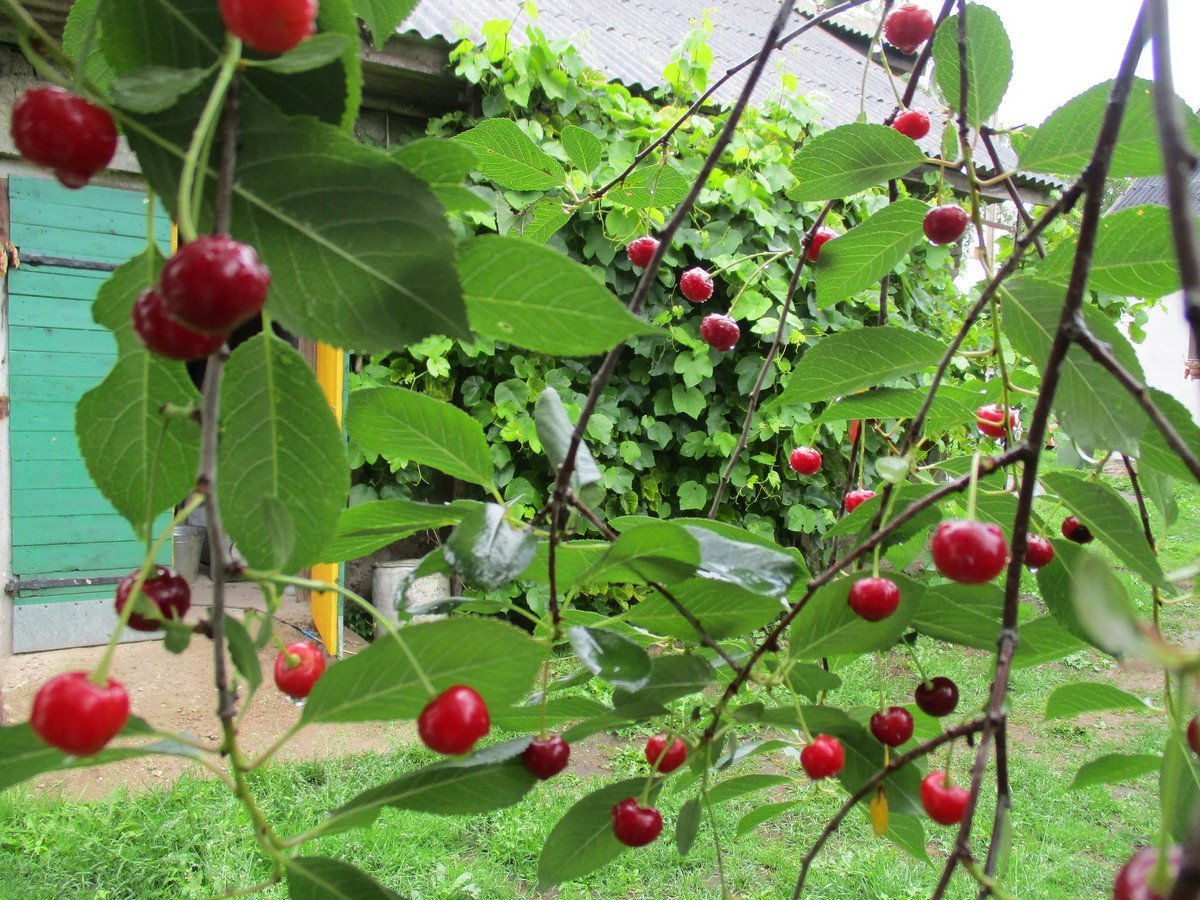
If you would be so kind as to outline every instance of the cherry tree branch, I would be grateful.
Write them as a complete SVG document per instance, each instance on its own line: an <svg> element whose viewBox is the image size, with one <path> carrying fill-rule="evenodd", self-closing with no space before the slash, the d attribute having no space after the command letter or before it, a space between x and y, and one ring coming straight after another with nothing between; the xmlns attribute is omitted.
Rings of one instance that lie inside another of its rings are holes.
<svg viewBox="0 0 1200 900"><path fill-rule="evenodd" d="M1034 220L1025 207L1011 175L1001 181L1015 207L1019 217L1027 229L1032 228ZM991 161L997 172L1002 172L1004 167L992 138L993 131L986 125L979 130L979 134L984 147L988 154ZM1035 238L1033 244L1040 258L1045 258L1046 253L1040 241Z"/></svg>

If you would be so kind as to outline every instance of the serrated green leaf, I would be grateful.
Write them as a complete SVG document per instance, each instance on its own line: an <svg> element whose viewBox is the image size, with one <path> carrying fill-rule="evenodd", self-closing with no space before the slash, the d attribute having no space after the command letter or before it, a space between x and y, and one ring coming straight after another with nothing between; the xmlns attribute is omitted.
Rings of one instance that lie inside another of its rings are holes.
<svg viewBox="0 0 1200 900"><path fill-rule="evenodd" d="M380 721L416 718L430 699L413 663L418 663L436 692L458 684L471 685L492 708L512 705L525 698L547 654L545 645L514 627L498 620L464 617L406 626L400 632L404 646L392 638L381 638L358 653L335 664L317 681L300 717L303 723Z"/></svg>
<svg viewBox="0 0 1200 900"><path fill-rule="evenodd" d="M709 636L716 640L744 635L771 622L784 611L779 601L738 587L696 578L671 585L669 591L701 625ZM628 612L628 621L654 634L672 637L695 643L699 638L695 629L659 592L654 591Z"/></svg>
<svg viewBox="0 0 1200 900"><path fill-rule="evenodd" d="M354 391L350 396L346 421L348 430L356 443L366 451L430 466L461 480L491 488L494 470L487 442L480 424L463 411L445 402L404 388L391 386Z"/></svg>
<svg viewBox="0 0 1200 900"><path fill-rule="evenodd" d="M210 74L210 69L178 69L159 66L151 66L114 80L110 87L110 93L115 103L123 108L140 113L158 112L172 106L184 95L197 88Z"/></svg>
<svg viewBox="0 0 1200 900"><path fill-rule="evenodd" d="M468 174L474 167L478 155L470 146L445 139L428 137L418 139L389 149L389 156L411 173L429 185L440 203L448 212L463 211L489 212L491 208L486 201L463 184Z"/></svg>
<svg viewBox="0 0 1200 900"><path fill-rule="evenodd" d="M238 346L227 363L222 381L221 404L222 439L217 449L224 523L240 552L253 567L293 572L317 562L334 536L350 485L341 431L311 370L299 352L277 337L263 333Z"/></svg>
<svg viewBox="0 0 1200 900"><path fill-rule="evenodd" d="M916 331L888 326L845 330L825 336L811 345L795 368L779 402L783 407L812 403L859 390L920 372L935 365L945 352L945 345L936 338Z"/></svg>
<svg viewBox="0 0 1200 900"><path fill-rule="evenodd" d="M828 404L817 420L821 423L854 420L914 418L925 399L921 392L900 388L877 388L866 392L844 397ZM937 434L973 421L979 396L964 388L942 384L927 415L925 434Z"/></svg>
<svg viewBox="0 0 1200 900"><path fill-rule="evenodd" d="M651 704L662 706L673 701L699 692L713 682L714 676L712 666L701 657L689 654L663 654L652 657L650 678L635 691L622 687L615 687L613 693L613 707L619 711L624 707L640 704Z"/></svg>
<svg viewBox="0 0 1200 900"><path fill-rule="evenodd" d="M1188 840L1194 821L1195 812L1200 802L1200 770L1197 766L1196 757L1184 743L1180 734L1172 732L1168 737L1164 750L1160 772L1159 794L1162 807L1162 820L1172 839L1179 844Z"/></svg>
<svg viewBox="0 0 1200 900"><path fill-rule="evenodd" d="M582 172L589 175L599 167L602 158L603 146L599 138L586 129L573 125L566 125L562 130L560 137L564 149L573 165Z"/></svg>
<svg viewBox="0 0 1200 900"><path fill-rule="evenodd" d="M143 538L157 514L180 502L194 484L199 458L199 426L193 419L162 414L164 403L186 407L198 402L198 394L182 363L168 360L143 350L131 350L121 357L101 383L83 395L76 408L75 425L81 453L92 481L108 501L130 522L135 534Z"/></svg>
<svg viewBox="0 0 1200 900"><path fill-rule="evenodd" d="M473 128L452 139L469 145L479 154L475 169L505 189L526 191L547 190L561 185L565 179L565 174L560 164L544 152L510 119L485 119Z"/></svg>
<svg viewBox="0 0 1200 900"><path fill-rule="evenodd" d="M1145 712L1150 709L1142 699L1111 685L1091 682L1075 682L1057 687L1051 694L1047 702L1044 719L1069 718L1092 712L1111 710L1133 710Z"/></svg>
<svg viewBox="0 0 1200 900"><path fill-rule="evenodd" d="M615 686L635 692L645 686L651 675L652 669L650 657L640 645L608 629L578 627L569 628L567 636L582 665L594 674Z"/></svg>
<svg viewBox="0 0 1200 900"><path fill-rule="evenodd" d="M740 838L757 826L801 805L801 801L789 801L759 805L739 819L736 829L736 835Z"/></svg>
<svg viewBox="0 0 1200 900"><path fill-rule="evenodd" d="M698 544L700 556L696 574L699 578L734 585L756 594L774 597L784 596L791 587L800 571L795 559L780 548L770 548L733 539L697 525L684 525L684 530L694 538Z"/></svg>
<svg viewBox="0 0 1200 900"><path fill-rule="evenodd" d="M254 641L240 621L230 615L225 621L225 634L231 660L237 670L246 682L248 692L242 702L247 702L262 682L261 670Z"/></svg>
<svg viewBox="0 0 1200 900"><path fill-rule="evenodd" d="M989 651L995 649L999 633L1003 606L1003 589L996 584L964 585L953 582L926 587L918 614L913 623L918 632L943 641Z"/></svg>
<svg viewBox="0 0 1200 900"><path fill-rule="evenodd" d="M977 127L996 113L1012 78L1013 58L1011 43L1000 16L991 8L974 3L966 5L966 62L968 86L966 109L968 122ZM948 18L940 25L933 41L934 80L941 95L954 110L961 107L959 39L959 19L957 15Z"/></svg>
<svg viewBox="0 0 1200 900"><path fill-rule="evenodd" d="M568 222L574 214L574 210L560 199L552 197L542 197L530 207L523 211L520 232L521 238L536 244L544 244Z"/></svg>
<svg viewBox="0 0 1200 900"><path fill-rule="evenodd" d="M539 441L555 473L565 460L575 426L568 419L559 394L553 387L546 387L539 396L535 405L535 425ZM605 491L602 474L587 444L581 440L575 453L574 468L570 482L572 491L588 506L597 506L602 501Z"/></svg>
<svg viewBox="0 0 1200 900"><path fill-rule="evenodd" d="M348 863L327 857L307 856L286 858L285 865L289 900L399 900L400 895L381 885L368 874Z"/></svg>
<svg viewBox="0 0 1200 900"><path fill-rule="evenodd" d="M630 314L592 271L556 251L517 238L492 235L469 240L459 256L458 268L473 330L481 334L522 347L556 355L590 355L602 353L634 335L655 333L657 329Z"/></svg>
<svg viewBox="0 0 1200 900"><path fill-rule="evenodd" d="M156 282L165 260L155 244L127 262L113 272L100 288L92 307L93 320L114 333L119 357L131 351L139 352L144 348L140 340L133 330L131 321L132 307L139 294Z"/></svg>
<svg viewBox="0 0 1200 900"><path fill-rule="evenodd" d="M708 795L710 804L717 805L733 800L746 795L774 787L791 784L793 780L790 776L762 773L754 773L727 779L710 788Z"/></svg>
<svg viewBox="0 0 1200 900"><path fill-rule="evenodd" d="M607 194L607 199L612 204L638 210L672 208L676 206L685 198L690 187L690 180L670 165L649 165L635 171Z"/></svg>
<svg viewBox="0 0 1200 900"><path fill-rule="evenodd" d="M928 206L915 199L905 198L887 206L841 236L823 245L816 275L818 305L823 309L851 297L875 284L895 267L923 237L923 222Z"/></svg>
<svg viewBox="0 0 1200 900"><path fill-rule="evenodd" d="M1187 467L1162 436L1157 427L1147 427L1140 444L1140 463L1189 484L1193 477ZM1189 410L1176 398L1162 391L1150 388L1150 398L1181 437L1187 446L1194 448L1200 447L1200 426Z"/></svg>
<svg viewBox="0 0 1200 900"><path fill-rule="evenodd" d="M686 856L690 851L698 834L701 818L700 798L694 797L686 801L681 808L676 821L675 842L680 856Z"/></svg>
<svg viewBox="0 0 1200 900"><path fill-rule="evenodd" d="M817 201L842 198L907 174L925 161L925 155L915 142L889 127L883 125L854 123L840 126L806 141L794 157L790 167L799 184L788 193L798 201Z"/></svg>
<svg viewBox="0 0 1200 900"><path fill-rule="evenodd" d="M1079 576L1079 568L1091 553L1080 546L1068 541L1056 538L1051 540L1056 554L1052 562L1038 570L1037 577L1039 591L1051 614L1061 625L1073 634L1091 643L1092 639L1089 632L1083 625L1077 615L1073 598L1076 580ZM1128 597L1124 586L1109 570L1108 575L1112 579L1105 590L1125 598L1124 603L1128 604Z"/></svg>
<svg viewBox="0 0 1200 900"><path fill-rule="evenodd" d="M252 67L280 74L294 74L322 67L339 59L354 43L348 35L336 33L324 33L315 35L301 42L288 51L274 58L254 62Z"/></svg>
<svg viewBox="0 0 1200 900"><path fill-rule="evenodd" d="M34 734L29 724L25 723L0 727L0 790L48 772L84 768L161 753L187 756L193 753L178 752L160 743L142 746L119 747L109 746L90 757L76 757L49 746ZM117 738L121 739L149 734L151 730L143 720L132 717Z"/></svg>
<svg viewBox="0 0 1200 900"><path fill-rule="evenodd" d="M444 545L444 555L454 572L463 578L466 583L485 591L495 590L515 579L530 563L536 550L537 540L530 530L513 528L506 520L504 507L490 503L466 513Z"/></svg>
<svg viewBox="0 0 1200 900"><path fill-rule="evenodd" d="M466 513L478 505L470 501L459 501L453 504L428 504L399 499L389 499L358 504L341 511L333 544L322 554L322 562L340 562L365 556L387 545L419 532L458 524Z"/></svg>
<svg viewBox="0 0 1200 900"><path fill-rule="evenodd" d="M814 660L846 653L858 654L872 650L882 650L891 647L911 624L917 615L923 591L920 584L902 575L890 572L885 576L896 583L901 592L901 603L893 614L878 622L869 622L857 615L847 604L851 584L870 573L863 573L857 577L839 579L819 589L795 618L789 630L789 651L795 659Z"/></svg>
<svg viewBox="0 0 1200 900"><path fill-rule="evenodd" d="M1134 780L1159 770L1162 763L1162 757L1157 754L1133 754L1109 753L1083 764L1078 770L1070 787L1071 791L1094 785L1125 782Z"/></svg>
<svg viewBox="0 0 1200 900"><path fill-rule="evenodd" d="M388 39L394 36L398 25L402 23L418 4L419 0L353 0L355 13L366 24L372 35L376 50L381 49Z"/></svg>
<svg viewBox="0 0 1200 900"><path fill-rule="evenodd" d="M1044 616L1025 623L1020 626L1020 639L1013 658L1013 667L1019 669L1061 659L1085 648L1086 644L1066 629L1052 616Z"/></svg>
<svg viewBox="0 0 1200 900"><path fill-rule="evenodd" d="M793 692L814 701L823 693L837 689L842 682L839 676L818 665L803 663L797 663L790 666L787 670L785 678L788 685Z"/></svg>
<svg viewBox="0 0 1200 900"><path fill-rule="evenodd" d="M615 581L642 583L652 580L670 583L684 580L692 576L701 562L698 542L682 528L670 522L663 521L638 525L624 531L611 545L608 551L591 569L580 576L578 583L582 585Z"/></svg>
<svg viewBox="0 0 1200 900"><path fill-rule="evenodd" d="M845 766L837 777L846 791L855 792L884 766L884 746L855 722L852 728L844 729L836 735L842 742L846 760ZM919 786L924 767L919 761L893 772L884 782L891 815L922 815L923 811L919 797ZM864 805L870 801L868 797L863 800Z"/></svg>
<svg viewBox="0 0 1200 900"><path fill-rule="evenodd" d="M1137 653L1145 643L1137 627L1137 618L1131 601L1124 587L1104 559L1093 553L1082 551L1073 573L1071 596L1078 621L1093 643L1108 653L1117 656Z"/></svg>

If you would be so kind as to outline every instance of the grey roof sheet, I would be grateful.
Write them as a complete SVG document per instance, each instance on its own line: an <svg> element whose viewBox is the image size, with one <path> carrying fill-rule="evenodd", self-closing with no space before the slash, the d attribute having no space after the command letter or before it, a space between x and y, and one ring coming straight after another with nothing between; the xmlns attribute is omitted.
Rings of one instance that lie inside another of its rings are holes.
<svg viewBox="0 0 1200 900"><path fill-rule="evenodd" d="M1113 212L1133 206L1153 204L1163 206L1167 205L1167 194L1165 178L1157 177L1138 178L1113 204L1108 212ZM1200 171L1193 176L1191 183L1191 193L1195 207L1200 209Z"/></svg>

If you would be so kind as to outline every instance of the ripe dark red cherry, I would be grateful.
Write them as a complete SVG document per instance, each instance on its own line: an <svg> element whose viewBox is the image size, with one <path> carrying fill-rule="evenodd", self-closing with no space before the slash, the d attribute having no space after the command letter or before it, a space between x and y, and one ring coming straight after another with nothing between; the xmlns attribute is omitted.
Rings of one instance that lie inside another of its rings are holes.
<svg viewBox="0 0 1200 900"><path fill-rule="evenodd" d="M926 682L919 683L915 690L914 697L917 707L928 715L936 717L943 717L950 714L958 706L959 694L955 681L943 676L937 676Z"/></svg>
<svg viewBox="0 0 1200 900"><path fill-rule="evenodd" d="M75 671L57 675L41 686L34 699L30 720L31 730L49 745L75 756L85 757L96 754L120 732L129 717L130 703L127 693L121 683L111 677L103 687L91 681L87 672Z"/></svg>
<svg viewBox="0 0 1200 900"><path fill-rule="evenodd" d="M939 245L951 243L958 240L963 234L966 229L969 219L967 212L954 203L935 207L928 212L923 221L923 229L926 236L932 243Z"/></svg>
<svg viewBox="0 0 1200 900"><path fill-rule="evenodd" d="M226 29L255 50L270 54L281 54L291 49L314 33L317 4L316 0L220 0L219 7Z"/></svg>
<svg viewBox="0 0 1200 900"><path fill-rule="evenodd" d="M1002 407L996 404L988 404L978 408L976 412L976 423L980 433L996 438L1004 438L1007 433L1004 426L1004 413ZM1009 420L1011 428L1014 432L1019 422L1019 415L1016 410L1009 409Z"/></svg>
<svg viewBox="0 0 1200 900"><path fill-rule="evenodd" d="M820 780L835 775L843 769L845 762L844 750L838 738L825 734L819 734L801 751L800 758L801 766L809 777L814 780Z"/></svg>
<svg viewBox="0 0 1200 900"><path fill-rule="evenodd" d="M65 187L77 189L86 185L92 177L110 164L117 148L117 133L112 117L107 111L60 87L50 86L28 89L13 105L11 115L11 132L16 149L26 160L51 170Z"/></svg>
<svg viewBox="0 0 1200 900"><path fill-rule="evenodd" d="M1189 722L1186 731L1186 736L1188 744L1194 753L1200 756L1200 719L1193 717Z"/></svg>
<svg viewBox="0 0 1200 900"><path fill-rule="evenodd" d="M643 846L653 842L662 831L663 823L661 814L655 807L640 807L637 798L630 797L615 804L611 810L611 817L613 833L620 842L631 847Z"/></svg>
<svg viewBox="0 0 1200 900"><path fill-rule="evenodd" d="M675 737L668 748L665 735L657 734L648 739L644 749L644 755L651 768L665 775L677 769L685 762L687 753L686 746L682 740Z"/></svg>
<svg viewBox="0 0 1200 900"><path fill-rule="evenodd" d="M964 787L952 785L943 771L934 771L925 776L921 783L920 794L923 807L932 820L943 825L952 825L960 822L965 814L969 799L969 791Z"/></svg>
<svg viewBox="0 0 1200 900"><path fill-rule="evenodd" d="M892 124L893 129L914 140L918 140L926 136L931 128L930 116L922 109L911 108L897 115Z"/></svg>
<svg viewBox="0 0 1200 900"><path fill-rule="evenodd" d="M848 604L853 611L867 621L876 622L888 617L898 608L901 597L900 590L894 582L882 577L868 577L855 582L850 589L848 597Z"/></svg>
<svg viewBox="0 0 1200 900"><path fill-rule="evenodd" d="M239 324L255 316L264 304L271 278L269 271L259 260L254 248L225 236L201 236L181 247L165 264L158 287L166 314L188 327L205 334L226 334Z"/></svg>
<svg viewBox="0 0 1200 900"><path fill-rule="evenodd" d="M792 469L801 475L810 476L815 474L820 470L822 462L821 454L815 449L811 447L797 447L792 450L789 459L789 464Z"/></svg>
<svg viewBox="0 0 1200 900"><path fill-rule="evenodd" d="M858 506L877 495L874 491L866 489L857 489L848 493L845 497L844 504L847 513L853 512Z"/></svg>
<svg viewBox="0 0 1200 900"><path fill-rule="evenodd" d="M885 711L877 712L872 715L869 724L872 735L883 744L894 748L899 746L911 738L914 730L914 721L912 716L904 707L892 706Z"/></svg>
<svg viewBox="0 0 1200 900"><path fill-rule="evenodd" d="M704 270L697 266L684 272L680 279L680 290L687 299L694 303L702 303L710 299L714 291L714 285L712 277Z"/></svg>
<svg viewBox="0 0 1200 900"><path fill-rule="evenodd" d="M954 581L966 584L977 584L990 581L1003 569L1008 557L1008 548L1002 530L998 525L972 520L950 520L941 523L936 529L930 548L933 561L941 574Z"/></svg>
<svg viewBox="0 0 1200 900"><path fill-rule="evenodd" d="M570 746L560 735L552 735L548 739L534 739L522 754L522 762L528 772L541 780L546 780L563 771L568 764L570 755Z"/></svg>
<svg viewBox="0 0 1200 900"><path fill-rule="evenodd" d="M884 38L904 54L911 54L933 34L934 22L932 16L929 12L914 5L906 5L893 10L884 22Z"/></svg>
<svg viewBox="0 0 1200 900"><path fill-rule="evenodd" d="M287 646L286 651L277 655L274 665L274 677L278 690L295 699L302 699L308 696L316 682L324 672L326 667L324 656L318 648L307 642L297 642ZM299 660L289 660L289 655Z"/></svg>
<svg viewBox="0 0 1200 900"><path fill-rule="evenodd" d="M1116 900L1163 900L1169 894L1181 867L1183 858L1183 849L1177 845L1170 848L1167 867L1169 879L1168 884L1160 887L1162 892L1157 891L1149 884L1149 880L1156 866L1158 858L1158 849L1154 847L1143 847L1137 850L1118 872L1114 882L1112 898Z"/></svg>
<svg viewBox="0 0 1200 900"><path fill-rule="evenodd" d="M1038 569L1048 564L1054 559L1055 553L1053 546L1049 540L1037 535L1028 535L1026 553L1023 564L1032 569Z"/></svg>
<svg viewBox="0 0 1200 900"><path fill-rule="evenodd" d="M822 246L829 241L839 236L837 231L827 226L821 226L814 234L810 242L807 252L807 257L810 262L814 262L818 260Z"/></svg>
<svg viewBox="0 0 1200 900"><path fill-rule="evenodd" d="M735 346L740 336L740 330L736 322L729 315L715 314L710 314L702 320L700 328L700 335L703 341L718 352L727 352Z"/></svg>
<svg viewBox="0 0 1200 900"><path fill-rule="evenodd" d="M132 307L132 325L142 344L150 351L166 358L185 361L207 357L221 348L226 338L224 334L207 335L197 332L170 318L163 309L161 296L156 289L151 288L142 292Z"/></svg>
<svg viewBox="0 0 1200 900"><path fill-rule="evenodd" d="M626 248L627 256L634 267L643 269L648 266L659 246L660 242L651 236L642 236L629 243Z"/></svg>
<svg viewBox="0 0 1200 900"><path fill-rule="evenodd" d="M423 742L431 749L447 755L466 754L490 729L490 718L485 701L476 691L467 686L455 685L440 694L426 705L418 719L418 732Z"/></svg>
<svg viewBox="0 0 1200 900"><path fill-rule="evenodd" d="M157 565L155 574L146 579L141 589L141 598L136 605L148 610L151 603L157 608L159 619L135 611L131 612L127 623L129 628L140 631L153 632L162 628L162 620L181 620L190 607L190 588L187 582L172 569ZM138 572L133 572L123 578L116 588L115 597L116 613L120 615L129 599Z"/></svg>
<svg viewBox="0 0 1200 900"><path fill-rule="evenodd" d="M1087 544L1094 540L1094 536L1087 527L1080 522L1075 516L1068 516L1063 522L1061 526L1061 531L1064 537L1076 543L1083 544Z"/></svg>

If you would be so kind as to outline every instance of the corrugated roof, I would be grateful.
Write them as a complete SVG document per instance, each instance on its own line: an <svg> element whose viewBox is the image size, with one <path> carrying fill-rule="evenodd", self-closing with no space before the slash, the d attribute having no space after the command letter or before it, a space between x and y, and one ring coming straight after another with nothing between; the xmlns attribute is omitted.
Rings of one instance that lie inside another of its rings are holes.
<svg viewBox="0 0 1200 900"><path fill-rule="evenodd" d="M1129 207L1150 204L1163 206L1167 205L1167 191L1165 178L1160 177L1137 178L1133 183L1110 207L1109 212L1115 212ZM1200 172L1196 172L1191 182L1191 193L1195 208L1200 208Z"/></svg>

